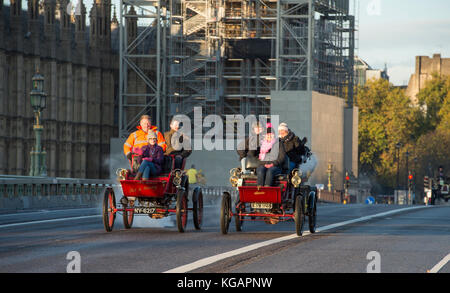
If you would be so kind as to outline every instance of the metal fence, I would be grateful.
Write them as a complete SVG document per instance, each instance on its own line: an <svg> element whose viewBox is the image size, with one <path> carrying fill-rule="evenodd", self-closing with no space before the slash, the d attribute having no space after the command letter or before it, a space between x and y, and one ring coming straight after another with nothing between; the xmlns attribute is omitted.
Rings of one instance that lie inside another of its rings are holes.
<svg viewBox="0 0 450 293"><path fill-rule="evenodd" d="M337 191L332 192L325 190L319 190L318 195L318 200L323 202L342 203L343 201L343 195L341 192L337 192Z"/></svg>
<svg viewBox="0 0 450 293"><path fill-rule="evenodd" d="M100 207L101 205L105 188L113 186L116 191L116 200L120 200L120 185L114 180L86 179L37 177L0 175L0 210L42 209L47 208L72 207ZM205 204L215 204L221 199L223 192L229 192L234 199L237 196L236 189L231 187L213 186L198 186L201 187ZM190 187L190 195L193 191L196 185Z"/></svg>

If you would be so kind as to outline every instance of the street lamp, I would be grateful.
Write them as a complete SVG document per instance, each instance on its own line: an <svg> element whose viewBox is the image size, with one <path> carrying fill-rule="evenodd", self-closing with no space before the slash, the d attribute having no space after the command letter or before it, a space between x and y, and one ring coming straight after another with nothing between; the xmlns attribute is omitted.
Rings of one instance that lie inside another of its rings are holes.
<svg viewBox="0 0 450 293"><path fill-rule="evenodd" d="M408 150L407 150L405 154L406 156L406 177L407 177L405 189L409 190L408 191L408 203L406 204L410 204L411 200L411 190L409 182L409 174L410 176L409 167L409 156L410 154Z"/></svg>
<svg viewBox="0 0 450 293"><path fill-rule="evenodd" d="M35 146L30 153L31 157L30 176L47 176L47 172L46 168L45 163L46 152L42 150L41 141L41 137L43 129L40 119L41 111L45 110L46 104L46 95L43 91L44 83L44 77L39 73L38 69L36 73L32 79L32 88L30 96L31 105L34 111L36 120L36 124L33 125L33 129L35 133L36 139Z"/></svg>
<svg viewBox="0 0 450 293"><path fill-rule="evenodd" d="M396 188L398 191L399 187L399 165L400 155L399 157L400 153L400 148L402 147L402 143L400 142L399 142L394 146L396 147L397 159L397 184Z"/></svg>
<svg viewBox="0 0 450 293"><path fill-rule="evenodd" d="M328 185L327 183L328 191L331 192L332 192L332 182L331 184L332 179L333 169L333 164L332 166L331 161L329 161L328 164L327 174L328 176Z"/></svg>

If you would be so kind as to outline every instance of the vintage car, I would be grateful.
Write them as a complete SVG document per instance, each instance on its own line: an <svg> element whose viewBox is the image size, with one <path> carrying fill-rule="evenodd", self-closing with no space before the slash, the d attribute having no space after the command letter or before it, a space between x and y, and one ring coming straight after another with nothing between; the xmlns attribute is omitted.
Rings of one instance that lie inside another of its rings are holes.
<svg viewBox="0 0 450 293"><path fill-rule="evenodd" d="M174 156L165 156L162 172L159 176L153 177L148 180L134 180L136 168L127 169L118 169L116 173L119 181L123 196L117 204L114 191L112 187L105 189L103 205L103 221L105 229L108 233L112 231L117 213L122 214L125 228L128 229L132 227L133 221L135 215L147 215L151 218L156 219L160 219L168 216L174 214L176 215L176 224L179 232L185 232L188 216L188 211L192 211L194 226L197 230L201 229L203 210L203 198L202 191L200 187L195 188L192 194L192 207L188 208L188 203L189 185L187 176L184 171L185 161L184 159L181 169L175 169L175 161Z"/></svg>
<svg viewBox="0 0 450 293"><path fill-rule="evenodd" d="M316 231L317 199L316 195L317 191L315 187L311 187L303 183L304 175L300 169L295 169L289 174L284 174L276 176L275 181L275 186L268 187L262 186L257 186L257 177L256 172L257 164L256 160L247 160L246 170L250 170L250 174L243 174L240 168L235 168L230 171L230 182L232 186L237 188L238 194L234 204L232 204L232 199L229 192L224 192L221 204L221 213L220 217L221 231L224 235L228 233L230 221L233 217L235 220L236 231L242 231L244 221L263 221L269 224L275 224L281 221L294 221L297 235L301 236L303 232L304 219L308 216L309 229L312 234ZM284 168L284 172L287 173L287 168Z"/></svg>

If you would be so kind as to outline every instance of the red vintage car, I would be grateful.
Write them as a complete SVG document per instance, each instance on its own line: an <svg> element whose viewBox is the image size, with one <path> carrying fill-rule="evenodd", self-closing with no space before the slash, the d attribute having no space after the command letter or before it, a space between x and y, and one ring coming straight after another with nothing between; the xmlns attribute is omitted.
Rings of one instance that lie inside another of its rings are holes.
<svg viewBox="0 0 450 293"><path fill-rule="evenodd" d="M175 160L173 156L165 156L162 172L159 176L153 177L148 180L134 180L136 168L132 168L129 170L121 169L117 170L118 180L120 183L123 195L118 204L116 201L114 190L111 186L105 190L103 205L103 221L105 229L108 233L112 231L117 213L122 214L125 228L128 229L132 227L133 220L135 215L147 215L151 218L156 219L160 219L175 214L176 216L176 222L179 232L185 232L188 216L188 211L192 211L194 225L197 230L201 229L203 210L203 198L200 186L195 188L192 195L192 207L188 208L188 202L189 186L187 176L184 171L185 161L184 159L181 169L175 169Z"/></svg>
<svg viewBox="0 0 450 293"><path fill-rule="evenodd" d="M312 234L316 231L317 197L316 198L317 189L306 185L302 181L302 176L300 169L295 169L289 174L278 175L275 179L275 186L269 187L257 186L256 163L248 159L246 169L252 172L249 174L243 174L240 168L235 168L230 171L230 182L238 191L233 210L232 205L232 201L230 193L224 192L222 199L220 220L222 233L227 234L229 229L229 225L233 217L235 220L236 231L242 231L244 221L263 221L269 224L275 224L281 221L294 221L297 235L301 236L303 232L304 217L308 216L309 229ZM287 173L286 168L283 172Z"/></svg>

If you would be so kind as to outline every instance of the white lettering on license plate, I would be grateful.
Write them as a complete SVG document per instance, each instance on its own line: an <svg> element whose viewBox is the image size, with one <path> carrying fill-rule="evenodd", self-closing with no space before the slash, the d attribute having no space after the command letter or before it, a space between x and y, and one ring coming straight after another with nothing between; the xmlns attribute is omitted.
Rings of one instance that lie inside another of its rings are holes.
<svg viewBox="0 0 450 293"><path fill-rule="evenodd" d="M134 210L135 213L138 214L151 214L155 213L156 209L157 208L144 208L136 207Z"/></svg>
<svg viewBox="0 0 450 293"><path fill-rule="evenodd" d="M251 203L251 207L257 209L271 209L272 207L272 203Z"/></svg>

